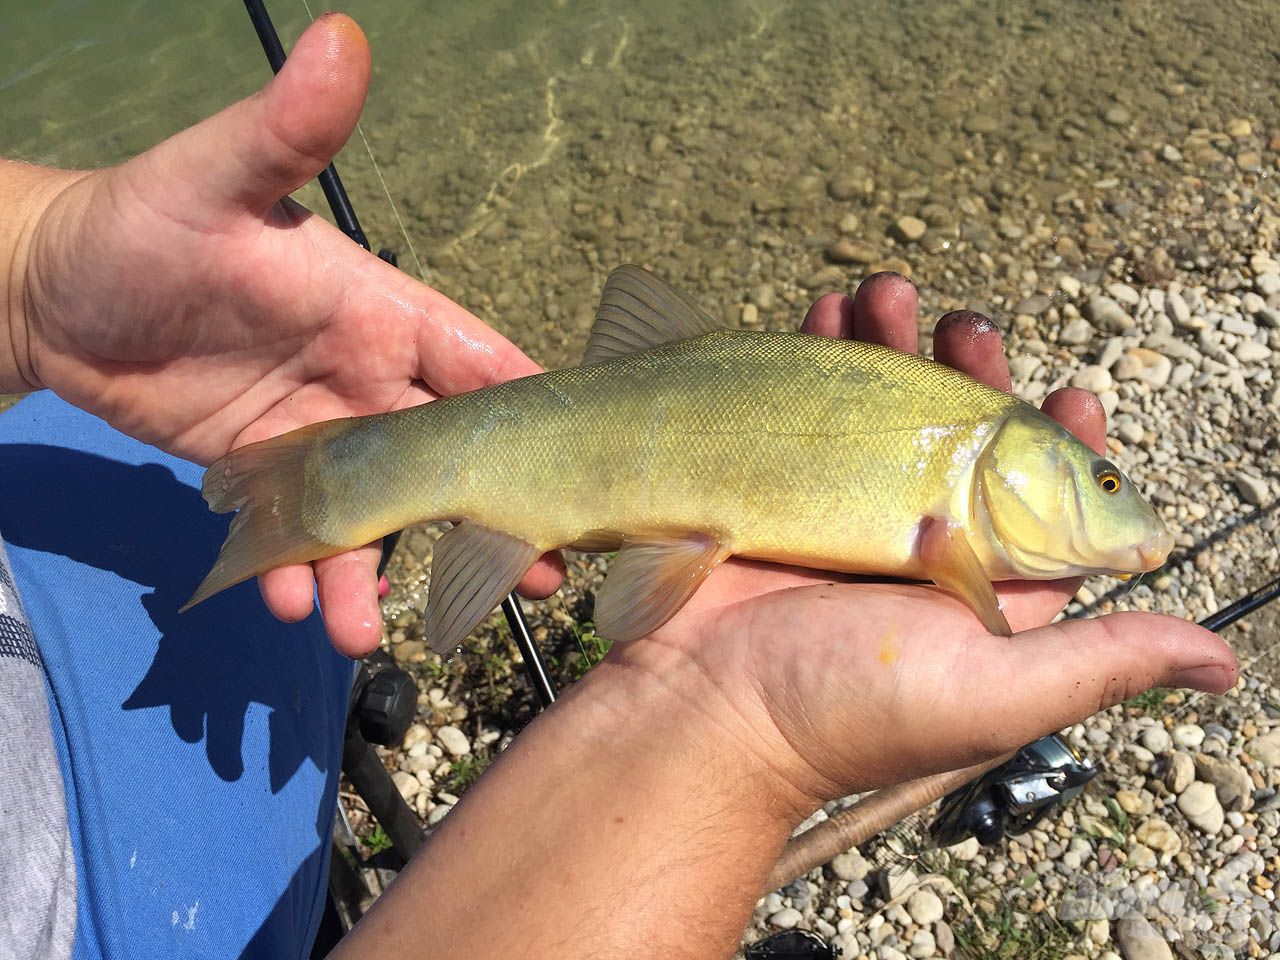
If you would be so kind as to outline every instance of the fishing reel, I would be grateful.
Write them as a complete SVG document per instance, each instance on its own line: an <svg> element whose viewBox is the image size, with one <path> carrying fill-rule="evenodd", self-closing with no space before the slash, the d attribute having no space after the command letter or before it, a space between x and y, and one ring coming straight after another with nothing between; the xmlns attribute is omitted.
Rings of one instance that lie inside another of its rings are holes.
<svg viewBox="0 0 1280 960"><path fill-rule="evenodd" d="M932 839L940 848L956 844L972 836L985 846L993 845L1004 837L1024 834L1054 807L1077 797L1099 771L1093 763L1073 749L1059 735L1049 735L1025 746L1009 761L946 796L930 829Z"/></svg>

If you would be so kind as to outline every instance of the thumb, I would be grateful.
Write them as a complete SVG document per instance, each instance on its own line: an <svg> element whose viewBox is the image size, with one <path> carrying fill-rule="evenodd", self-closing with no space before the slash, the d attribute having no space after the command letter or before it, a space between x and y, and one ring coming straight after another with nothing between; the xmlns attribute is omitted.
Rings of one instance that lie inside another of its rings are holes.
<svg viewBox="0 0 1280 960"><path fill-rule="evenodd" d="M973 744L975 754L996 755L1014 749L1051 731L1064 728L1155 686L1190 687L1218 694L1230 689L1238 679L1238 663L1232 650L1220 637L1188 621L1165 615L1126 612L1093 619L1065 621L1017 634L989 649L987 665L974 665L975 675L994 681L973 690L973 697L957 698L961 713L984 718L973 730L979 741Z"/></svg>
<svg viewBox="0 0 1280 960"><path fill-rule="evenodd" d="M321 172L353 132L368 90L371 64L368 42L355 21L342 14L328 13L317 20L302 34L282 69L262 90L168 140L143 156L162 169L151 172L187 183L198 182L207 193L204 199L223 211L248 209L259 214Z"/></svg>

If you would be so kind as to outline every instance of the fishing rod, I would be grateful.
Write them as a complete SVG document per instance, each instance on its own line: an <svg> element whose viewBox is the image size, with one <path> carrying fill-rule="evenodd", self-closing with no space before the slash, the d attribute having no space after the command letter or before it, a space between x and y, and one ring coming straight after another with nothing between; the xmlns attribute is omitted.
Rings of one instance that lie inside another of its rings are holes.
<svg viewBox="0 0 1280 960"><path fill-rule="evenodd" d="M556 690L540 651L530 632L518 599L512 593L502 601L501 608L523 659L529 678L541 706L545 708L556 700ZM371 251L371 246L361 227L334 163L330 162L317 177L338 227L350 239L367 251ZM273 74L280 72L286 60L286 53L263 0L243 0ZM378 570L379 578L383 574L400 535L398 531L385 538ZM394 253L383 249L377 256L395 267L396 261Z"/></svg>

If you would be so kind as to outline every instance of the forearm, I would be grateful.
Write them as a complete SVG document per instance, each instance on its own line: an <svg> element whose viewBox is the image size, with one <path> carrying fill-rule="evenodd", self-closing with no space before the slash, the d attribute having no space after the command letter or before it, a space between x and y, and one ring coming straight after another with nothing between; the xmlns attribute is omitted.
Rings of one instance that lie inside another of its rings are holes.
<svg viewBox="0 0 1280 960"><path fill-rule="evenodd" d="M29 281L31 260L38 225L53 201L68 185L83 177L84 173L55 170L0 158L0 208L4 213L0 220L0 393L22 392L42 388L33 349L33 332L38 294Z"/></svg>
<svg viewBox="0 0 1280 960"><path fill-rule="evenodd" d="M721 711L703 679L660 678L608 661L525 731L443 823L440 830L338 950L336 957L582 958L647 956L708 958L731 955L784 842L809 801L784 789L734 728L737 717Z"/></svg>

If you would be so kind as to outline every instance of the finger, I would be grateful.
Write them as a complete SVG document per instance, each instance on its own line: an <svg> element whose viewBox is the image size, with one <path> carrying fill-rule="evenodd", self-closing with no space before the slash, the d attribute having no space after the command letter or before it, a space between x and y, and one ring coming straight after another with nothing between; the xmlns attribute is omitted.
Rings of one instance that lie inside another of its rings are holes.
<svg viewBox="0 0 1280 960"><path fill-rule="evenodd" d="M417 366L412 374L440 395L449 396L513 379L540 373L541 368L511 342L463 308L446 297L389 266L379 263L374 269L385 271L385 276L379 279L393 289L404 283L404 296L388 299L388 310L403 310L406 304L411 304L419 332L414 341L417 345Z"/></svg>
<svg viewBox="0 0 1280 960"><path fill-rule="evenodd" d="M208 193L206 199L221 209L249 209L260 213L317 175L340 149L354 129L368 90L371 62L368 42L355 22L343 14L325 14L302 34L280 73L258 92L174 137L142 157L139 166L155 173L157 166L166 181L199 182Z"/></svg>
<svg viewBox="0 0 1280 960"><path fill-rule="evenodd" d="M851 338L854 334L854 326L853 299L843 294L833 293L824 295L811 305L802 323L801 332L813 335L837 338Z"/></svg>
<svg viewBox="0 0 1280 960"><path fill-rule="evenodd" d="M882 272L865 278L855 292L853 306L853 335L856 339L880 344L905 352L914 353L918 348L918 330L917 326L918 296L916 289L906 278L894 273Z"/></svg>
<svg viewBox="0 0 1280 960"><path fill-rule="evenodd" d="M937 703L942 715L932 718L938 730L970 730L973 756L995 756L1074 723L1155 686L1189 687L1219 694L1231 688L1238 678L1238 662L1228 645L1218 636L1190 622L1169 616L1141 613L1119 613L1100 618L1062 622L1006 638L996 638L966 648L962 656L965 675L984 677L984 682L967 688L965 694Z"/></svg>
<svg viewBox="0 0 1280 960"><path fill-rule="evenodd" d="M940 363L950 366L987 385L1006 392L1011 391L1011 378L999 328L987 316L971 311L956 311L944 315L936 326L933 345L935 359Z"/></svg>
<svg viewBox="0 0 1280 960"><path fill-rule="evenodd" d="M299 622L309 616L314 608L314 596L315 584L312 567L308 564L295 564L268 571L259 577L259 588L265 604L274 616L287 623Z"/></svg>
<svg viewBox="0 0 1280 960"><path fill-rule="evenodd" d="M551 596L559 589L566 573L564 559L558 551L544 554L525 575L521 580L516 589L519 594L527 599L538 600Z"/></svg>
<svg viewBox="0 0 1280 960"><path fill-rule="evenodd" d="M1106 429L1106 412L1097 396L1087 391L1076 388L1061 388L1048 396L1042 405L1043 412L1059 422L1084 443L1101 455L1105 455Z"/></svg>
<svg viewBox="0 0 1280 960"><path fill-rule="evenodd" d="M366 656L379 645L382 633L381 613L377 595L377 568L381 553L380 546L373 544L336 556L317 561L314 565L321 610L327 632L333 645L338 652L353 658Z"/></svg>

